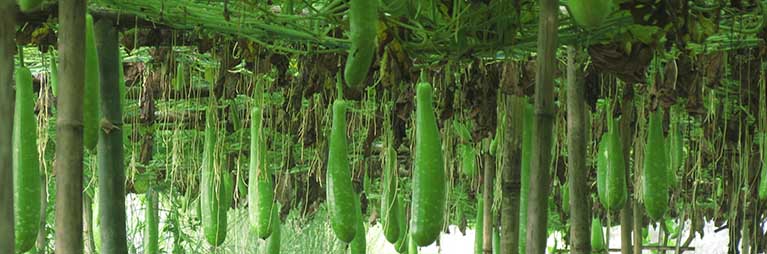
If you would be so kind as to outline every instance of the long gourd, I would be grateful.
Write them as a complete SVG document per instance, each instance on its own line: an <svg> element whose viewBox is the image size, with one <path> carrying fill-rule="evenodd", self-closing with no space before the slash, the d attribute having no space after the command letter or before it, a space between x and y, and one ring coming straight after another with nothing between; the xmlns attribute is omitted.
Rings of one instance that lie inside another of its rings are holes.
<svg viewBox="0 0 767 254"><path fill-rule="evenodd" d="M682 135L679 132L678 125L673 118L672 123L669 130L669 134L667 139L666 146L668 158L669 169L668 173L669 187L678 187L678 182L676 172L680 170L684 164L683 139Z"/></svg>
<svg viewBox="0 0 767 254"><path fill-rule="evenodd" d="M477 192L476 220L475 218L475 238L474 240L475 254L483 254L483 249L484 227L484 213L483 209L484 205L484 196Z"/></svg>
<svg viewBox="0 0 767 254"><path fill-rule="evenodd" d="M446 197L445 189L446 178L440 137L433 106L431 85L422 80L416 87L416 117L415 152L412 188L411 223L411 239L419 246L428 246L438 239L443 226Z"/></svg>
<svg viewBox="0 0 767 254"><path fill-rule="evenodd" d="M150 187L146 193L145 232L144 238L145 244L145 254L155 254L159 253L159 224L157 192L154 189L154 187Z"/></svg>
<svg viewBox="0 0 767 254"><path fill-rule="evenodd" d="M351 0L349 4L350 40L351 44L345 66L344 75L347 85L353 87L357 87L365 81L375 53L378 17L377 13L378 1L362 0Z"/></svg>
<svg viewBox="0 0 767 254"><path fill-rule="evenodd" d="M592 220L591 235L591 240L592 250L596 253L602 253L605 249L605 244L603 231L601 221L597 218L593 218Z"/></svg>
<svg viewBox="0 0 767 254"><path fill-rule="evenodd" d="M383 176L383 189L381 195L381 218L384 235L387 241L391 243L395 243L399 239L400 231L398 218L396 209L398 209L397 204L398 181L397 180L397 154L395 149L390 144L386 150L386 158Z"/></svg>
<svg viewBox="0 0 767 254"><path fill-rule="evenodd" d="M24 12L29 12L39 8L42 2L42 0L17 0L17 4L18 4L21 11Z"/></svg>
<svg viewBox="0 0 767 254"><path fill-rule="evenodd" d="M329 149L326 182L327 189L326 193L331 216L331 222L332 228L336 236L343 242L350 243L353 239L355 235L357 226L356 223L358 219L354 210L354 200L356 196L352 186L347 149L346 128L346 102L339 99L333 103L332 121L332 125L329 144Z"/></svg>
<svg viewBox="0 0 767 254"><path fill-rule="evenodd" d="M50 66L49 65L50 73L50 85L54 96L58 96L58 71L57 62L56 64L57 59L53 56L53 53L51 53Z"/></svg>
<svg viewBox="0 0 767 254"><path fill-rule="evenodd" d="M85 47L85 67L83 105L83 145L89 150L95 149L98 141L100 106L99 64L95 41L93 18L90 14L86 14Z"/></svg>
<svg viewBox="0 0 767 254"><path fill-rule="evenodd" d="M604 133L602 136L598 145L597 164L597 195L600 203L604 206L608 203L607 197L606 178L607 173L609 165L608 150L608 145L607 145L609 138L608 133Z"/></svg>
<svg viewBox="0 0 767 254"><path fill-rule="evenodd" d="M409 239L408 226L409 224L407 218L407 212L406 205L403 199L401 194L397 196L398 201L396 202L397 207L396 214L398 218L399 232L399 239L394 243L395 249L398 253L403 253L407 252L408 243Z"/></svg>
<svg viewBox="0 0 767 254"><path fill-rule="evenodd" d="M617 120L610 118L608 120L607 160L608 164L605 177L606 203L602 204L609 210L615 211L622 208L626 201L627 185L625 173L625 167L622 148Z"/></svg>
<svg viewBox="0 0 767 254"><path fill-rule="evenodd" d="M250 154L249 177L248 194L249 208L249 218L252 229L259 238L265 239L269 237L272 232L271 216L274 204L274 197L272 177L267 168L266 148L262 130L262 113L260 108L254 107L251 112L251 135Z"/></svg>
<svg viewBox="0 0 767 254"><path fill-rule="evenodd" d="M643 174L643 190L644 206L649 217L654 220L660 220L668 206L668 179L666 155L662 125L663 115L663 111L659 109L650 114L647 142L646 141Z"/></svg>
<svg viewBox="0 0 767 254"><path fill-rule="evenodd" d="M761 178L759 186L758 196L760 200L767 200L767 132L763 132L762 135L761 145L762 163L761 174Z"/></svg>
<svg viewBox="0 0 767 254"><path fill-rule="evenodd" d="M568 0L566 4L567 4L569 14L574 19L577 24L586 29L593 29L599 27L603 22L610 12L612 8L612 1L608 0Z"/></svg>
<svg viewBox="0 0 767 254"><path fill-rule="evenodd" d="M272 217L271 215L272 223L272 232L268 239L267 248L267 254L280 254L281 234L281 223L279 215L279 206L276 202L274 205L274 209L272 209Z"/></svg>
<svg viewBox="0 0 767 254"><path fill-rule="evenodd" d="M35 103L33 88L33 78L30 70L25 67L18 67L15 72L16 95L13 131L13 151L12 155L13 165L13 172L15 239L16 251L20 253L26 252L34 246L40 223L41 206L39 201L41 190L41 178L39 167L37 144L37 123L34 111Z"/></svg>
<svg viewBox="0 0 767 254"><path fill-rule="evenodd" d="M364 224L362 217L361 209L359 197L354 199L354 211L356 214L358 219L355 223L356 225L355 236L350 245L350 254L366 254L366 234Z"/></svg>
<svg viewBox="0 0 767 254"><path fill-rule="evenodd" d="M227 220L226 209L221 209L225 198L224 183L222 175L223 173L217 170L215 148L217 140L216 127L215 102L210 104L206 114L206 124L204 148L202 161L201 186L201 213L203 229L207 242L214 246L220 245L224 240L226 236Z"/></svg>

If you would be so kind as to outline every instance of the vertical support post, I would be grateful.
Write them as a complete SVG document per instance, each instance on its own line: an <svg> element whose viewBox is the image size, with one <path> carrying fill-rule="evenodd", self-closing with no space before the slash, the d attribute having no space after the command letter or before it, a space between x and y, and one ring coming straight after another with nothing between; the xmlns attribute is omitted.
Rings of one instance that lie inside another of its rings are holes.
<svg viewBox="0 0 767 254"><path fill-rule="evenodd" d="M14 69L15 35L15 1L9 0L0 0L0 253L15 253L13 194L12 145L12 135L15 98L12 87L14 83L13 73Z"/></svg>
<svg viewBox="0 0 767 254"><path fill-rule="evenodd" d="M101 103L100 107L102 115L101 126L99 131L98 154L98 196L99 219L101 246L100 253L111 254L128 253L127 245L125 201L125 177L122 127L123 127L121 98L120 91L120 75L119 44L117 31L112 20L99 19L94 26L95 41L99 57L100 89Z"/></svg>
<svg viewBox="0 0 767 254"><path fill-rule="evenodd" d="M539 30L537 52L537 66L535 92L535 116L533 132L533 148L530 172L530 184L527 231L527 253L538 254L543 254L546 250L547 232L548 198L550 191L550 170L552 138L552 131L554 120L554 77L556 69L556 60L558 17L559 8L557 0L540 0Z"/></svg>
<svg viewBox="0 0 767 254"><path fill-rule="evenodd" d="M58 34L59 58L59 95L57 103L57 126L56 149L54 167L56 173L55 232L55 252L62 254L78 254L83 253L83 220L82 216L83 164L83 103L82 96L84 92L85 60L83 52L85 51L85 24L86 0L60 0L59 5L59 30Z"/></svg>
<svg viewBox="0 0 767 254"><path fill-rule="evenodd" d="M590 228L591 224L591 208L588 181L588 170L586 165L587 137L587 127L588 115L586 109L584 84L579 79L579 66L577 62L577 49L571 45L568 49L567 76L567 138L568 160L568 177L570 197L570 228L571 254L591 254Z"/></svg>

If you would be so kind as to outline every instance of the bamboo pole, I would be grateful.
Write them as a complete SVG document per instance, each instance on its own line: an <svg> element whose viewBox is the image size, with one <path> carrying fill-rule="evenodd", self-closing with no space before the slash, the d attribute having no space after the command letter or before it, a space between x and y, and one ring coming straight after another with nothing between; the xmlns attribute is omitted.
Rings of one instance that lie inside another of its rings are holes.
<svg viewBox="0 0 767 254"><path fill-rule="evenodd" d="M125 208L125 177L122 128L123 124L119 88L121 80L119 80L119 48L118 35L112 20L101 19L96 22L94 30L96 45L99 57L100 89L101 103L100 107L102 115L101 126L99 133L98 156L99 193L98 202L99 212L101 248L98 252L107 254L127 253L126 215Z"/></svg>
<svg viewBox="0 0 767 254"><path fill-rule="evenodd" d="M501 237L501 253L517 253L519 249L519 245L520 197L521 175L522 135L523 123L517 119L524 119L524 112L526 103L524 97L515 95L511 95L502 105L506 111L503 142L502 157L502 199L501 228L502 232Z"/></svg>
<svg viewBox="0 0 767 254"><path fill-rule="evenodd" d="M588 116L585 101L585 90L583 82L579 80L579 66L576 60L578 51L572 45L568 50L567 75L567 123L568 177L570 196L570 242L572 253L581 254L591 254L590 228L591 224L591 208L588 181L588 170L586 165L587 137L587 126Z"/></svg>
<svg viewBox="0 0 767 254"><path fill-rule="evenodd" d="M0 0L0 253L14 253L15 246L14 229L12 154L12 135L15 99L12 87L14 83L13 74L14 70L15 32L15 19L14 21L16 7L13 0Z"/></svg>
<svg viewBox="0 0 767 254"><path fill-rule="evenodd" d="M55 252L61 254L78 254L83 253L83 220L82 216L83 164L83 106L82 95L84 91L84 62L85 22L86 0L61 0L59 6L59 30L58 34L59 54L59 95L57 103L57 125L56 150L54 168L56 173L55 232Z"/></svg>
<svg viewBox="0 0 767 254"><path fill-rule="evenodd" d="M552 138L552 130L555 116L554 109L554 77L556 69L557 28L558 24L558 0L540 0L540 14L539 24L537 66L535 92L535 116L533 132L533 147L530 174L530 184L527 231L526 253L543 254L546 250L547 232L548 198L550 191L550 169Z"/></svg>
<svg viewBox="0 0 767 254"><path fill-rule="evenodd" d="M483 196L484 201L483 214L483 237L482 248L484 254L492 254L493 225L493 215L492 211L493 199L493 187L495 171L495 158L488 153L485 157L484 175L483 180L484 185Z"/></svg>

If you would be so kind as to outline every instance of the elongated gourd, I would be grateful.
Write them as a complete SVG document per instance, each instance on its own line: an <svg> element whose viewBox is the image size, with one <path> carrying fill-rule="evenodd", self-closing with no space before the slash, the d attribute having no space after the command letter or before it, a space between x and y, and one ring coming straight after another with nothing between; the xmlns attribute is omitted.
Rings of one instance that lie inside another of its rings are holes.
<svg viewBox="0 0 767 254"><path fill-rule="evenodd" d="M36 10L34 9L39 9L40 6L42 2L42 0L17 0L17 4L18 4L21 11L24 12L30 12Z"/></svg>
<svg viewBox="0 0 767 254"><path fill-rule="evenodd" d="M357 218L359 218L357 222L355 222L356 225L355 236L350 245L350 254L366 254L366 234L363 219L362 221L362 216L360 203L359 196L354 200L355 207L355 211L357 214Z"/></svg>
<svg viewBox="0 0 767 254"><path fill-rule="evenodd" d="M608 133L604 133L602 136L598 145L597 164L597 195L600 202L604 207L608 202L607 198L606 177L609 166L608 149L608 142L609 138Z"/></svg>
<svg viewBox="0 0 767 254"><path fill-rule="evenodd" d="M432 102L432 86L423 80L416 86L416 119L415 152L412 188L411 223L411 238L419 246L428 246L438 239L443 226L446 197L445 189L446 178L440 137Z"/></svg>
<svg viewBox="0 0 767 254"><path fill-rule="evenodd" d="M407 218L407 212L406 205L402 197L402 193L397 197L399 202L396 202L397 208L396 212L397 212L399 228L399 238L394 244L395 250L399 253L403 253L407 252L408 243L409 239L408 226L409 224Z"/></svg>
<svg viewBox="0 0 767 254"><path fill-rule="evenodd" d="M346 127L346 105L345 101L338 99L333 104L332 121L333 119L330 137L326 180L327 182L327 198L331 216L331 222L332 228L336 236L343 242L350 243L354 238L356 231L358 219L354 210L354 200L356 196L353 189L347 150Z"/></svg>
<svg viewBox="0 0 767 254"><path fill-rule="evenodd" d="M461 164L462 172L467 176L474 176L476 172L476 153L475 149L471 145L461 144Z"/></svg>
<svg viewBox="0 0 767 254"><path fill-rule="evenodd" d="M758 196L760 200L767 200L767 132L763 132L762 135L761 145L762 163L761 174L761 178L759 186Z"/></svg>
<svg viewBox="0 0 767 254"><path fill-rule="evenodd" d="M678 180L676 174L676 172L680 170L684 164L683 139L682 135L679 132L678 123L674 123L674 119L672 119L672 123L669 130L669 134L667 139L666 146L668 157L669 170L668 173L669 187L678 187Z"/></svg>
<svg viewBox="0 0 767 254"><path fill-rule="evenodd" d="M221 209L221 204L225 198L225 194L222 174L221 169L217 170L215 148L217 140L216 133L216 126L215 103L211 103L206 114L206 123L205 138L202 162L200 186L201 204L201 213L203 230L208 243L214 246L220 245L226 237L227 219L226 209Z"/></svg>
<svg viewBox="0 0 767 254"><path fill-rule="evenodd" d="M100 106L99 64L95 41L93 19L91 15L87 13L86 17L85 44L85 77L83 101L83 143L86 149L91 150L95 149L98 141Z"/></svg>
<svg viewBox="0 0 767 254"><path fill-rule="evenodd" d="M493 231L493 238L492 242L493 248L492 253L495 254L500 254L501 252L501 245L500 247L501 242L499 229L496 227L494 227L492 233Z"/></svg>
<svg viewBox="0 0 767 254"><path fill-rule="evenodd" d="M475 238L474 240L475 254L483 254L483 248L484 226L484 213L483 209L484 205L484 196L478 193L477 194L476 218L475 223Z"/></svg>
<svg viewBox="0 0 767 254"><path fill-rule="evenodd" d="M408 254L418 254L418 246L413 238L413 236L411 235L409 236L410 240L408 242Z"/></svg>
<svg viewBox="0 0 767 254"><path fill-rule="evenodd" d="M569 193L569 182L565 182L561 187L562 203L563 212L569 215L570 213L570 207L569 200L570 202Z"/></svg>
<svg viewBox="0 0 767 254"><path fill-rule="evenodd" d="M662 127L663 111L659 109L657 111L650 113L650 116L647 141L645 148L644 166L643 173L643 188L644 206L649 217L654 220L660 220L668 207L668 167L666 159L666 153L664 145L664 139Z"/></svg>
<svg viewBox="0 0 767 254"><path fill-rule="evenodd" d="M592 220L591 235L591 242L593 252L597 252L601 253L605 250L605 246L604 235L601 222L598 218L593 218Z"/></svg>
<svg viewBox="0 0 767 254"><path fill-rule="evenodd" d="M400 231L397 212L396 209L398 209L397 204L398 183L397 174L397 154L395 149L391 145L386 148L386 158L383 175L383 189L381 195L381 222L386 240L391 243L395 243L399 238Z"/></svg>
<svg viewBox="0 0 767 254"><path fill-rule="evenodd" d="M16 95L13 131L13 151L12 155L13 165L13 173L15 237L15 245L17 253L22 253L28 251L34 246L40 223L40 211L41 177L40 173L37 146L37 123L34 111L35 103L33 88L33 78L30 70L25 67L18 67L15 72Z"/></svg>
<svg viewBox="0 0 767 254"><path fill-rule="evenodd" d="M267 254L280 254L281 234L281 223L279 215L279 204L275 203L274 208L276 209L272 209L272 232L268 239L267 248Z"/></svg>
<svg viewBox="0 0 767 254"><path fill-rule="evenodd" d="M567 3L568 11L577 24L586 29L590 30L599 27L610 13L612 8L612 1L608 0L568 0Z"/></svg>
<svg viewBox="0 0 767 254"><path fill-rule="evenodd" d="M150 254L155 254L159 253L159 222L157 193L152 186L146 191L146 201L145 224L145 233L144 237L145 245L145 253Z"/></svg>
<svg viewBox="0 0 767 254"><path fill-rule="evenodd" d="M522 150L520 182L520 204L519 219L520 223L519 232L519 253L526 253L526 249L527 215L527 210L528 204L527 200L529 189L529 179L530 165L532 154L532 145L533 115L533 105L529 103L525 103L525 108L523 114L523 127Z"/></svg>
<svg viewBox="0 0 767 254"><path fill-rule="evenodd" d="M625 173L625 162L623 156L623 149L620 140L619 128L615 119L610 118L608 121L608 133L607 154L608 164L605 185L607 203L603 203L607 209L613 211L621 209L626 202L627 193L627 185Z"/></svg>
<svg viewBox="0 0 767 254"><path fill-rule="evenodd" d="M50 68L50 85L54 96L58 96L58 73L57 62L56 64L57 58L53 57L53 53L51 53L50 65L49 70Z"/></svg>
<svg viewBox="0 0 767 254"><path fill-rule="evenodd" d="M268 170L267 153L265 142L262 131L262 115L260 107L254 107L251 112L251 136L250 153L249 176L248 192L249 210L249 218L252 229L259 238L265 239L270 236L272 230L271 217L274 201L274 197L272 177Z"/></svg>
<svg viewBox="0 0 767 254"><path fill-rule="evenodd" d="M349 4L350 40L351 44L345 66L344 75L347 85L351 87L358 87L365 81L375 53L378 16L377 10L378 8L378 1L362 0L351 0Z"/></svg>

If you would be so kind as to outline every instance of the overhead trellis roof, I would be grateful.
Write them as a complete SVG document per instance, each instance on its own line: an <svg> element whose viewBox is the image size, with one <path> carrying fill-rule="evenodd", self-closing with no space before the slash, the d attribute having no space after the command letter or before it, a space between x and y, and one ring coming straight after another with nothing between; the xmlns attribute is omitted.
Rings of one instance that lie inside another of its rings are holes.
<svg viewBox="0 0 767 254"><path fill-rule="evenodd" d="M176 1L150 0L90 0L91 11L130 15L176 29L226 34L251 40L275 51L299 53L332 53L344 51L349 43L344 32L347 4L343 1L326 1L302 2L303 7L294 14L278 5L265 5L257 1L186 0ZM430 13L428 8L399 15L383 6L380 18L384 21L379 29L379 38L397 38L404 50L414 55L451 55L459 58L467 55L486 56L527 54L535 50L537 34L537 5L535 1L522 1L517 12L509 10L513 2L505 0L495 0L486 4L466 3L451 7L437 2ZM746 10L711 7L690 7L692 11L719 14L717 26L702 28L716 30L698 42L689 44L689 48L698 49L705 45L707 50L752 47L762 43L754 34L763 27L765 13L762 9L764 3L760 1L752 8ZM630 10L616 11L602 26L591 31L585 31L573 24L564 7L562 9L559 30L560 44L589 44L614 41L636 40L653 35L636 35L637 30L646 33L662 33L669 27L654 27L637 24ZM308 45L308 47L299 47L295 45ZM391 28L400 29L393 32Z"/></svg>

